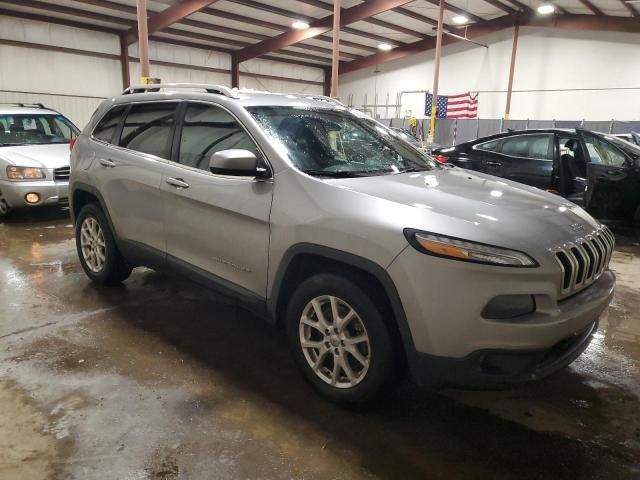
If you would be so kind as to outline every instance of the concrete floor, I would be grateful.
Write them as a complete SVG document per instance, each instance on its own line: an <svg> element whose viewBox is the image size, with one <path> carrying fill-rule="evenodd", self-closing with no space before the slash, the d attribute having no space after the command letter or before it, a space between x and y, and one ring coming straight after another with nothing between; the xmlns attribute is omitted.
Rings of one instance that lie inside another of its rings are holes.
<svg viewBox="0 0 640 480"><path fill-rule="evenodd" d="M615 299L601 320L601 328L590 348L573 366L535 385L502 392L443 391L435 395L405 384L366 408L350 412L321 400L300 377L281 337L245 312L195 285L171 279L148 270L137 270L121 288L103 288L90 283L77 263L72 228L65 211L53 210L14 216L0 226L0 478L5 479L306 479L380 478L467 479L640 478L640 244L620 234L613 264L619 281Z"/></svg>

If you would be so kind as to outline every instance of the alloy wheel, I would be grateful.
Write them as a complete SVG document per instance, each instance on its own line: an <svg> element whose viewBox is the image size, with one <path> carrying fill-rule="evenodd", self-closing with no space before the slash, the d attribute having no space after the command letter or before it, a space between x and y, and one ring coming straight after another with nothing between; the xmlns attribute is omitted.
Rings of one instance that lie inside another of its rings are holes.
<svg viewBox="0 0 640 480"><path fill-rule="evenodd" d="M81 228L80 241L83 258L86 264L91 271L98 274L104 267L106 259L106 246L103 232L98 222L92 217L86 217L82 223Z"/></svg>
<svg viewBox="0 0 640 480"><path fill-rule="evenodd" d="M299 322L299 339L306 361L316 375L327 384L342 389L351 388L360 383L365 377L369 368L371 356L371 349L369 337L363 321L355 310L343 300L334 296L319 296L310 301L304 309Z"/></svg>

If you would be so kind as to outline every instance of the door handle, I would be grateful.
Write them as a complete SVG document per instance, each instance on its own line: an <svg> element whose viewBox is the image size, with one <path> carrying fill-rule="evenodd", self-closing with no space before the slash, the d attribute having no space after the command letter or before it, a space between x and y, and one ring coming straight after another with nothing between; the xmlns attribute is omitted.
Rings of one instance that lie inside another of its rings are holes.
<svg viewBox="0 0 640 480"><path fill-rule="evenodd" d="M99 161L100 164L105 167L109 168L113 168L117 165L116 164L114 161L107 159L101 158Z"/></svg>
<svg viewBox="0 0 640 480"><path fill-rule="evenodd" d="M609 175L619 175L623 172L619 170L608 170L605 172Z"/></svg>
<svg viewBox="0 0 640 480"><path fill-rule="evenodd" d="M165 179L166 183L174 187L184 189L189 188L189 184L184 181L184 180L180 178L176 178L168 177Z"/></svg>
<svg viewBox="0 0 640 480"><path fill-rule="evenodd" d="M485 165L492 166L498 167L502 165L501 162L495 161L487 161Z"/></svg>

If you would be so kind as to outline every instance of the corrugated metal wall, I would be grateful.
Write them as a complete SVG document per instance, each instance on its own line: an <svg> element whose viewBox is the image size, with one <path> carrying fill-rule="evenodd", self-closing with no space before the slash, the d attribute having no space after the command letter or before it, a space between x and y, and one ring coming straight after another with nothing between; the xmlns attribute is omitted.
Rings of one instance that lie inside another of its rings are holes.
<svg viewBox="0 0 640 480"><path fill-rule="evenodd" d="M121 66L118 58L103 58L75 53L45 50L36 46L27 45L17 46L19 42L87 51L109 56L120 56L119 40L115 35L35 21L0 16L0 102L19 102L42 103L63 113L82 128L102 99L119 94L122 90ZM187 82L220 84L230 86L231 78L230 73L210 71L205 69L230 70L230 58L228 54L161 43L151 41L150 45L151 75L160 78L164 82ZM322 94L323 69L255 59L241 64L241 72L248 72L253 74L293 78L286 80L240 75L240 87L291 93ZM132 61L130 65L131 82L135 84L139 76L139 63ZM137 45L129 46L130 57L137 57ZM153 61L168 62L185 66L154 65Z"/></svg>

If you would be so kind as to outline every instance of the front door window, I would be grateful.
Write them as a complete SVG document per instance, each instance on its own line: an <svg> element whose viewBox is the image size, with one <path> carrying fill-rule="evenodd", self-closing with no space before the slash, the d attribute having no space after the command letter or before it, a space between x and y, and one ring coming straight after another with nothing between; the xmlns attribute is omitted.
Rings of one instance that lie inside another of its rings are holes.
<svg viewBox="0 0 640 480"><path fill-rule="evenodd" d="M625 165L626 157L618 148L605 140L595 135L585 134L585 142L591 164L611 166L614 167L621 167Z"/></svg>

